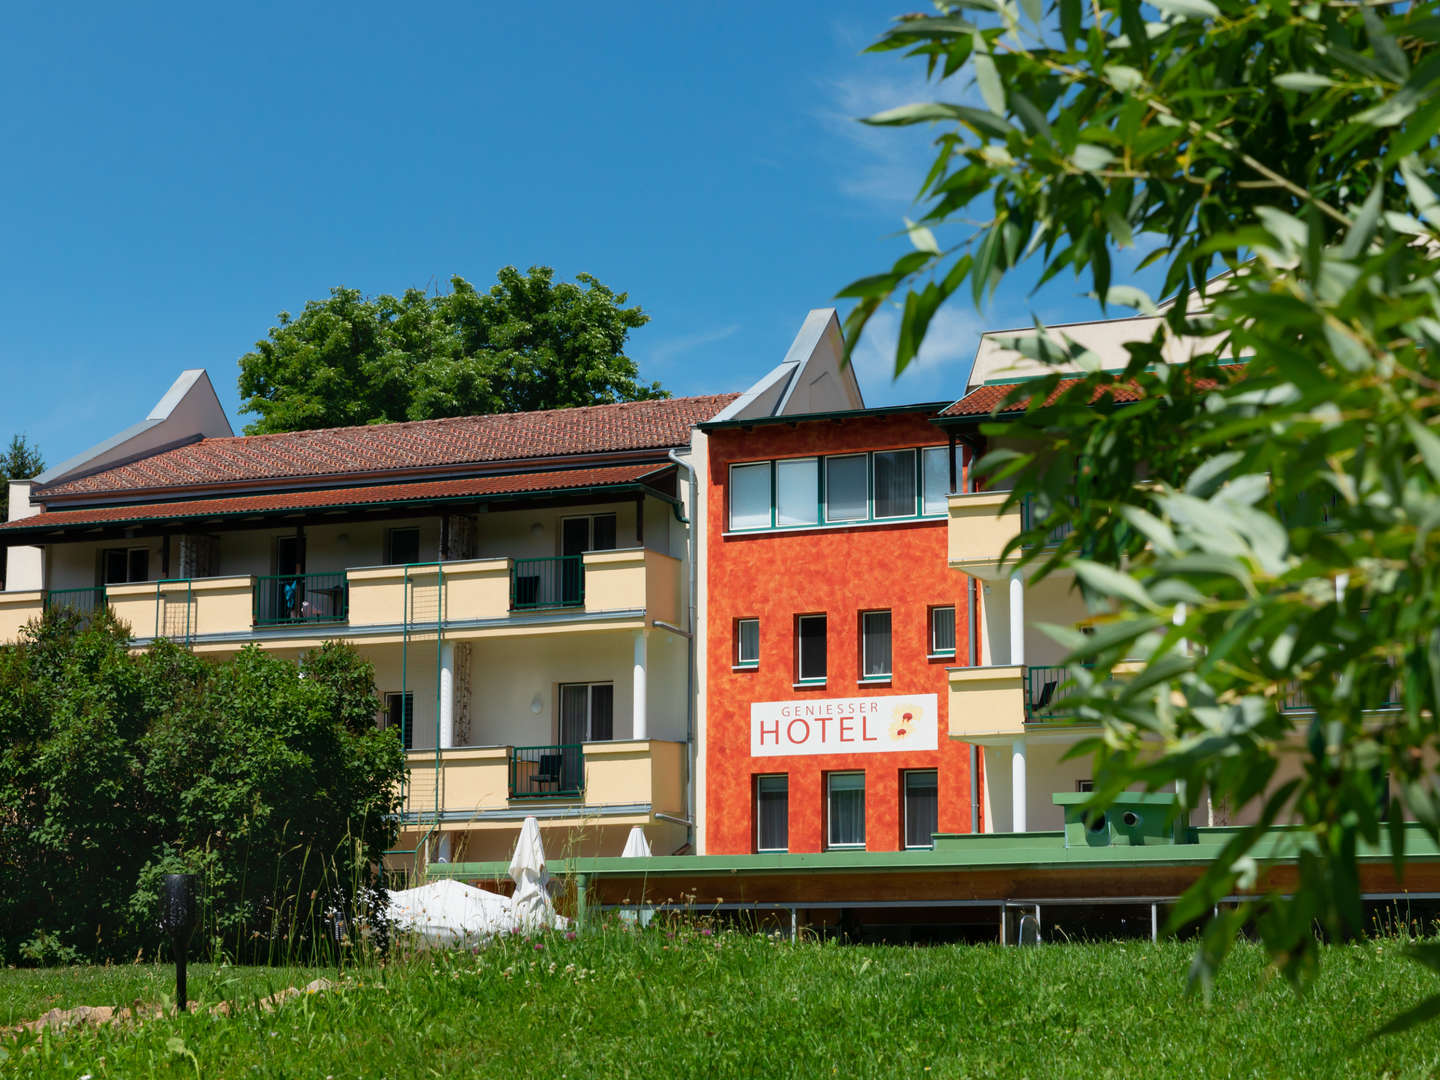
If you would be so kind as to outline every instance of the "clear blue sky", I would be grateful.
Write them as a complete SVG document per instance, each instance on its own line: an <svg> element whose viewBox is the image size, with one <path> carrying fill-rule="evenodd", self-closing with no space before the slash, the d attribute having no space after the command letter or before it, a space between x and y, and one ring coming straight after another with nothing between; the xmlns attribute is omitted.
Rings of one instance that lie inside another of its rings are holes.
<svg viewBox="0 0 1440 1080"><path fill-rule="evenodd" d="M0 48L7 167L0 174L4 319L0 323L0 440L23 431L54 464L143 417L182 368L207 368L238 431L237 359L286 311L341 284L374 293L444 282L454 273L486 287L500 265L550 264L565 279L585 270L642 305L653 320L630 339L642 375L680 394L740 389L781 359L803 317L852 279L885 268L906 243L895 236L928 160L924 132L865 129L852 118L923 96L920 64L861 52L905 3L845 1L830 4L606 5L533 10L529 5L30 4L10 9ZM882 352L892 316L857 362L870 404L959 396L980 327L1028 323L1031 300L1014 287L981 316L962 301L940 319L921 369L890 385ZM1050 322L1086 317L1095 309L1074 281L1046 289L1038 312Z"/></svg>

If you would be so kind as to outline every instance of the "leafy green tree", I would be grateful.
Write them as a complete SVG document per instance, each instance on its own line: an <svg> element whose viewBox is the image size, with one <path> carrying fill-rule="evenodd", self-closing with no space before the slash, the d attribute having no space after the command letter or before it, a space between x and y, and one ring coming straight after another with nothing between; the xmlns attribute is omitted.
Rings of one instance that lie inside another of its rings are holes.
<svg viewBox="0 0 1440 1080"><path fill-rule="evenodd" d="M1094 603L1093 636L1064 631L1081 718L1105 723L1097 761L1097 805L1130 784L1176 784L1191 805L1208 798L1258 810L1259 825L1240 832L1175 914L1177 923L1207 912L1218 898L1253 886L1256 898L1210 922L1194 973L1206 981L1241 923L1253 919L1284 973L1303 983L1317 964L1315 924L1340 937L1364 930L1357 861L1360 845L1388 846L1398 871L1417 832L1440 842L1440 801L1434 766L1440 743L1440 209L1436 138L1440 117L1440 15L1434 2L1403 5L1226 0L1058 0L1048 18L1038 1L948 4L933 16L903 16L874 49L906 51L938 78L939 100L895 109L870 123L933 126L938 152L922 191L925 213L909 230L914 247L887 272L851 284L850 342L881 303L904 298L897 371L912 360L934 312L966 284L977 302L1020 266L1086 277L1099 303L1157 311L1151 299L1114 275L1114 249L1136 244L1180 302L1164 307L1154 338L1102 359L1051 333L1021 345L1031 357L1080 365L1084 377L1047 408L1058 374L1021 386L1011 397L1033 403L1018 421L985 429L1008 443L980 467L1032 496L1040 512L1012 550L1035 576L1070 568ZM1284 897L1257 872L1269 825L1293 820L1277 850L1298 855L1299 887ZM1105 391L1119 383L1138 391L1139 402L1117 407ZM1038 541L1066 521L1075 531L1050 552ZM1167 362L1167 341L1195 350L1189 365ZM1120 677L1114 666L1133 656L1146 661L1141 674ZM1420 958L1440 968L1440 946L1425 946ZM1397 790L1396 806L1385 807L1385 774ZM1409 1017L1440 1015L1440 997ZM979 104L957 101L973 83Z"/></svg>
<svg viewBox="0 0 1440 1080"><path fill-rule="evenodd" d="M232 955L258 959L285 958L314 945L328 907L353 910L394 836L404 754L394 733L375 730L374 670L353 649L333 643L307 654L300 665L250 648L231 661L212 665L167 641L132 655L128 630L103 611L86 625L71 613L52 614L27 629L20 644L0 648L0 880L0 955L37 961L130 957L161 944L154 913L162 874L186 869L200 873L205 891L205 945L218 938Z"/></svg>
<svg viewBox="0 0 1440 1080"><path fill-rule="evenodd" d="M327 300L308 302L298 318L282 312L277 326L240 360L239 389L245 400L241 410L261 416L245 430L252 434L327 427L588 405L667 396L658 384L639 383L637 366L624 352L629 332L644 325L650 317L586 273L573 282L554 283L551 267L532 267L527 274L505 266L488 292L479 292L463 278L453 277L449 293L431 296L418 289L367 299L356 290L336 287Z"/></svg>
<svg viewBox="0 0 1440 1080"><path fill-rule="evenodd" d="M0 521L8 520L8 480L29 479L44 471L46 464L37 448L29 444L24 435L12 436L9 447L0 457Z"/></svg>

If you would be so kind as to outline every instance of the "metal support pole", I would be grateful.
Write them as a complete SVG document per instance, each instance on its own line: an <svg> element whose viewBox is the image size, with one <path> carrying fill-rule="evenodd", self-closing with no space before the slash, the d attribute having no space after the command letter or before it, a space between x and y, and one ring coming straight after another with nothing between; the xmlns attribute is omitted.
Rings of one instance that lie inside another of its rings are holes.
<svg viewBox="0 0 1440 1080"><path fill-rule="evenodd" d="M587 921L587 892L588 880L586 874L576 874L576 924L578 929L583 929Z"/></svg>
<svg viewBox="0 0 1440 1080"><path fill-rule="evenodd" d="M1151 916L1151 938L1152 942L1158 942L1158 904L1152 902L1150 906Z"/></svg>

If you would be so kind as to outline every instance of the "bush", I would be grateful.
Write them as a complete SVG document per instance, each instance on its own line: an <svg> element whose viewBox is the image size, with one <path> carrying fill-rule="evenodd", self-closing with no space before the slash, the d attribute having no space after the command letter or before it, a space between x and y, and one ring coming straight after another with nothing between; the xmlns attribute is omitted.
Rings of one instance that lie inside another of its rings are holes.
<svg viewBox="0 0 1440 1080"><path fill-rule="evenodd" d="M295 663L249 647L229 662L209 663L165 640L133 654L127 629L103 613L84 625L72 615L55 614L27 628L19 644L0 648L0 877L14 884L0 895L0 952L35 961L74 954L94 959L127 958L162 944L155 914L159 883L165 872L192 871L202 878L205 927L198 940L223 942L232 955L266 959L292 955L296 946L316 943L328 908L354 917L353 909L393 837L404 757L394 733L374 730L373 669L351 647L329 643Z"/></svg>

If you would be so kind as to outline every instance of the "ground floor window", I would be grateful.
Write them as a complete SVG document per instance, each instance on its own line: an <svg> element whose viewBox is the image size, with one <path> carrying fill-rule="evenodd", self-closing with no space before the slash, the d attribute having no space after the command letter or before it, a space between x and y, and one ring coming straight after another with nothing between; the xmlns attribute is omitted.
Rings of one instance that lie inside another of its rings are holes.
<svg viewBox="0 0 1440 1080"><path fill-rule="evenodd" d="M788 850L788 778L785 774L755 777L756 850L760 852L783 852Z"/></svg>
<svg viewBox="0 0 1440 1080"><path fill-rule="evenodd" d="M905 848L933 848L933 834L938 831L938 770L910 770L903 773Z"/></svg>
<svg viewBox="0 0 1440 1080"><path fill-rule="evenodd" d="M864 847L865 843L865 775L862 771L827 774L827 847L834 848Z"/></svg>
<svg viewBox="0 0 1440 1080"><path fill-rule="evenodd" d="M385 693L384 701L385 709L382 718L382 729L398 731L404 750L413 749L413 693Z"/></svg>

